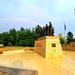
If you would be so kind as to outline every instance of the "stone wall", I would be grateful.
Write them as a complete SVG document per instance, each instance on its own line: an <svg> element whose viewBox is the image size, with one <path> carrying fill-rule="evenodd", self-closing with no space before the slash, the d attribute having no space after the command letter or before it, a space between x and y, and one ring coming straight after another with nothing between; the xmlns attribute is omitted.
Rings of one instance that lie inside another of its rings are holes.
<svg viewBox="0 0 75 75"><path fill-rule="evenodd" d="M46 49L46 39L44 38L40 38L39 40L38 38L35 42L35 44L34 51L39 54L43 56L44 57L45 57Z"/></svg>
<svg viewBox="0 0 75 75"><path fill-rule="evenodd" d="M75 42L72 42L69 44L62 45L62 50L66 50L75 51Z"/></svg>

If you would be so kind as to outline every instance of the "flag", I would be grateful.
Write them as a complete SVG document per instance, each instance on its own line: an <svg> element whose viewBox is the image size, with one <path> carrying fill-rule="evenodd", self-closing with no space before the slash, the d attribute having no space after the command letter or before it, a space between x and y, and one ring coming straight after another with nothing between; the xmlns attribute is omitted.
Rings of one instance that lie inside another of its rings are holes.
<svg viewBox="0 0 75 75"><path fill-rule="evenodd" d="M64 30L66 30L66 26L64 22Z"/></svg>

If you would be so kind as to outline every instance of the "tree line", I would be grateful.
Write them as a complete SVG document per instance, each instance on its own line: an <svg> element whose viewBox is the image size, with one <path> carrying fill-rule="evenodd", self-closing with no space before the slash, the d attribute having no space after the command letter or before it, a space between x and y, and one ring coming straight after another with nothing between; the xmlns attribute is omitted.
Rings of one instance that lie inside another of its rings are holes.
<svg viewBox="0 0 75 75"><path fill-rule="evenodd" d="M73 34L70 30L67 34L67 36L65 37L62 36L62 32L61 34L60 32L58 36L60 36L60 43L63 44L70 44L70 42L75 42L75 38L73 38L74 35Z"/></svg>
<svg viewBox="0 0 75 75"><path fill-rule="evenodd" d="M0 44L4 44L4 46L28 46L33 47L35 42L35 40L39 38L50 34L50 29L48 25L47 24L43 27L42 27L39 25L38 24L35 28L29 29L26 28L26 29L22 27L21 26L20 30L17 31L17 30L13 28L14 29L10 29L8 32L4 32L0 34ZM52 27L52 34L54 34L54 27Z"/></svg>

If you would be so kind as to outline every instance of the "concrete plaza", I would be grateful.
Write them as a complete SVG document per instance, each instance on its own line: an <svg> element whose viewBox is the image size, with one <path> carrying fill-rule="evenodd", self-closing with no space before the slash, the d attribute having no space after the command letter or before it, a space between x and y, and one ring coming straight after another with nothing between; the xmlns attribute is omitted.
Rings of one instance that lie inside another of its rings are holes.
<svg viewBox="0 0 75 75"><path fill-rule="evenodd" d="M7 52L9 51L2 53L4 54L0 54L0 65L12 67L18 68L22 68L36 70L39 72L39 75L75 75L75 52L71 51L64 51L64 57L60 58L53 58L47 59L34 52L33 50L25 50L27 51L23 50L25 51L21 50L15 50L17 51L12 52L14 51L11 51Z"/></svg>

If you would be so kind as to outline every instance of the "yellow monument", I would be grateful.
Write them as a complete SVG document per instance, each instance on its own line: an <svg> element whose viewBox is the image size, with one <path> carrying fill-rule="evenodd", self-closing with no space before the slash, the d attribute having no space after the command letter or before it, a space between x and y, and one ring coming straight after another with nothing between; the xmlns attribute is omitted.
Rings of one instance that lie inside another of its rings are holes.
<svg viewBox="0 0 75 75"><path fill-rule="evenodd" d="M63 57L63 53L60 42L59 37L55 36L47 36L40 38L35 41L35 46L34 51L38 53L44 57L46 58L57 57Z"/></svg>
<svg viewBox="0 0 75 75"><path fill-rule="evenodd" d="M52 33L52 29L51 22L50 23L50 32L51 32L50 36L45 36L36 40L35 42L35 46L34 51L46 58L57 57L63 57L63 52L61 46L60 41L58 36L54 36Z"/></svg>

